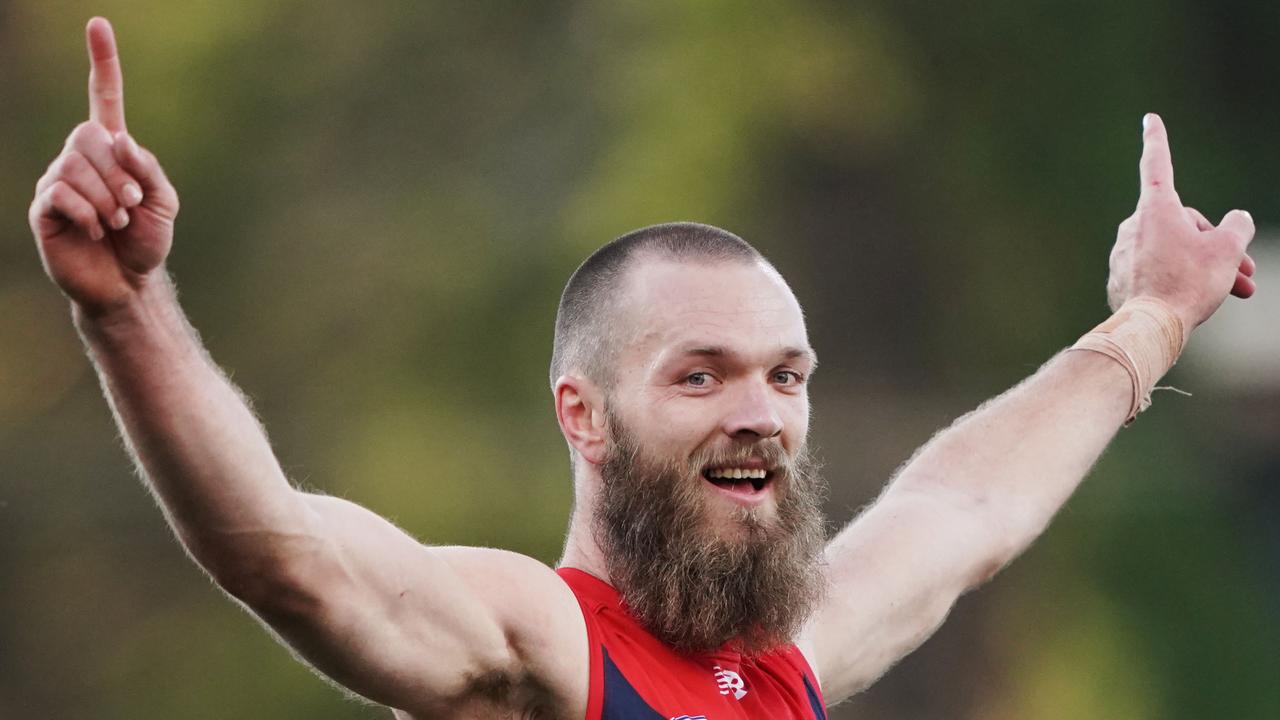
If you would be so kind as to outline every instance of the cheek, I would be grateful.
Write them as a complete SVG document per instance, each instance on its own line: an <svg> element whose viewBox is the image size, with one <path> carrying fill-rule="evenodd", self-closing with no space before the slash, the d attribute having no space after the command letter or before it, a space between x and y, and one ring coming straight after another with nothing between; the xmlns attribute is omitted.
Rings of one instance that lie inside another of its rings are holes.
<svg viewBox="0 0 1280 720"><path fill-rule="evenodd" d="M714 403L705 401L691 402L685 399L681 401L666 403L648 418L653 437L667 453L687 455L714 435L720 425L716 409Z"/></svg>
<svg viewBox="0 0 1280 720"><path fill-rule="evenodd" d="M804 442L807 437L810 420L810 410L807 395L798 398L794 403L788 404L784 410L784 433L788 438L787 444L789 449L793 449Z"/></svg>
<svg viewBox="0 0 1280 720"><path fill-rule="evenodd" d="M707 408L692 406L665 415L657 420L655 427L657 432L661 435L668 447L674 448L700 444L716 429L717 423L713 413L704 412Z"/></svg>

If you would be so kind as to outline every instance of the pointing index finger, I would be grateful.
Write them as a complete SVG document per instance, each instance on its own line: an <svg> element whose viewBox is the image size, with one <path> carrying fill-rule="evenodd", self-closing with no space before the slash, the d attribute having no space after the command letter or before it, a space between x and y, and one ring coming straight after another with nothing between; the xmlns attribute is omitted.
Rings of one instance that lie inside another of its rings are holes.
<svg viewBox="0 0 1280 720"><path fill-rule="evenodd" d="M91 120L102 125L113 134L126 129L124 112L123 79L113 31L109 22L100 16L90 20L86 28L86 41L91 64L88 87Z"/></svg>
<svg viewBox="0 0 1280 720"><path fill-rule="evenodd" d="M1152 112L1143 117L1143 151L1140 163L1140 202L1149 202L1160 199L1170 198L1179 203L1174 186L1173 166L1165 128L1159 116Z"/></svg>

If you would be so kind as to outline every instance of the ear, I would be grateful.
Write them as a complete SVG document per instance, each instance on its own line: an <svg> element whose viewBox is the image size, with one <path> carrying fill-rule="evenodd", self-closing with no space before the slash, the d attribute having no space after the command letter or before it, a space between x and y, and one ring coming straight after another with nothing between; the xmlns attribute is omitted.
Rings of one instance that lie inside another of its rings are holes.
<svg viewBox="0 0 1280 720"><path fill-rule="evenodd" d="M555 407L559 426L568 443L585 461L598 465L604 460L607 434L604 406L604 395L597 386L588 379L573 375L565 375L558 379L554 388Z"/></svg>

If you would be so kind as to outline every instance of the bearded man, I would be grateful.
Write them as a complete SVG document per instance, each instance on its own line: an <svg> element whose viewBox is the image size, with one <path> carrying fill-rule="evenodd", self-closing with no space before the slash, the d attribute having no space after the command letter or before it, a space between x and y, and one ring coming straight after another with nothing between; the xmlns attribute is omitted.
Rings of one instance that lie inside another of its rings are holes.
<svg viewBox="0 0 1280 720"><path fill-rule="evenodd" d="M1122 424L1133 420L1196 326L1211 316L1228 294L1252 295L1251 218L1234 210L1216 228L1175 194L1166 134L1158 116L1146 116L1138 210L1120 226L1108 290L1116 314L1022 383L954 424L919 451L871 507L827 543L818 507L823 490L805 449L809 418L807 383L816 367L799 304L777 271L746 242L721 229L685 222L644 228L610 242L582 263L565 288L557 319L551 373L558 422L570 449L576 498L563 558L555 571L530 558L494 549L424 546L385 520L347 501L292 488L244 399L208 357L183 315L163 263L170 249L178 196L154 156L137 145L125 128L121 72L110 25L98 18L88 24L91 119L76 128L38 186L29 217L45 269L67 298L130 451L186 550L212 577L321 673L406 718L825 718L825 707L862 689L936 630L959 595L988 579L1037 537Z"/></svg>

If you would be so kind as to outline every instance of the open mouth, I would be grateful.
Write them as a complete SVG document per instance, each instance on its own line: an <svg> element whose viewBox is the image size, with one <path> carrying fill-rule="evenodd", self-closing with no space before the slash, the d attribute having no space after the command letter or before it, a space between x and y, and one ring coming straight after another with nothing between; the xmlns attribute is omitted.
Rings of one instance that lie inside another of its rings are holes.
<svg viewBox="0 0 1280 720"><path fill-rule="evenodd" d="M771 483L773 476L773 471L760 468L718 467L705 469L702 474L705 480L721 488L739 493L746 493L753 494L761 492Z"/></svg>

